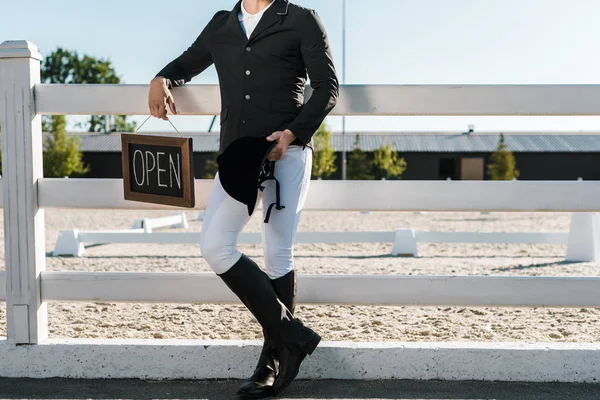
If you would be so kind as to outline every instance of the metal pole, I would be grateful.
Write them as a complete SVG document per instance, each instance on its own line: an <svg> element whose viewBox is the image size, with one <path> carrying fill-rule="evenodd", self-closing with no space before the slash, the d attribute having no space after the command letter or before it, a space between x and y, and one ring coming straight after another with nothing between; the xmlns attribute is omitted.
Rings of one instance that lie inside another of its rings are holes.
<svg viewBox="0 0 600 400"><path fill-rule="evenodd" d="M211 132L212 132L213 127L215 123L217 116L215 116L217 115L213 116L212 120L208 129L209 134Z"/></svg>
<svg viewBox="0 0 600 400"><path fill-rule="evenodd" d="M346 0L342 0L342 31L343 29L342 48L343 53L342 60L342 84L345 84L346 80ZM342 180L347 180L347 165L346 142L345 136L346 130L346 117L345 114L342 118L342 141L343 145L342 152Z"/></svg>

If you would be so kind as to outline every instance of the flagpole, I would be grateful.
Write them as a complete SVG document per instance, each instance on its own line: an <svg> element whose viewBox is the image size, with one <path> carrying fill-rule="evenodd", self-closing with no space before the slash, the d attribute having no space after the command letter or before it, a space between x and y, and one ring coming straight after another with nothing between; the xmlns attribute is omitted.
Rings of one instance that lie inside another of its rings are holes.
<svg viewBox="0 0 600 400"><path fill-rule="evenodd" d="M342 84L346 84L346 0L342 0L342 28L343 32L342 43ZM342 141L343 145L342 152L342 180L347 180L347 165L346 142L346 118L345 114L342 118Z"/></svg>

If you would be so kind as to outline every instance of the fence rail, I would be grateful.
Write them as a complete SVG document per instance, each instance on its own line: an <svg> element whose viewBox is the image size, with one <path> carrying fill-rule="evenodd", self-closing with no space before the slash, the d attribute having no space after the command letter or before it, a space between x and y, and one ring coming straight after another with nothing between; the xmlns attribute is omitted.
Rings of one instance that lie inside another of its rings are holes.
<svg viewBox="0 0 600 400"><path fill-rule="evenodd" d="M459 276L453 277L421 276L356 275L299 275L298 300L302 303L329 304L450 306L518 306L541 307L600 307L600 278L576 277ZM43 272L41 278L42 301L81 301L199 303L239 303L239 301L215 274L187 273Z"/></svg>
<svg viewBox="0 0 600 400"><path fill-rule="evenodd" d="M600 115L600 85L341 85L339 102L330 115L425 116L506 116L510 115L579 116ZM66 85L37 83L35 89L37 114L80 114L149 115L147 100L148 85ZM179 112L183 115L217 115L221 112L220 93L217 85L187 85L173 90ZM306 98L310 97L309 89Z"/></svg>
<svg viewBox="0 0 600 400"><path fill-rule="evenodd" d="M440 232L414 231L410 229L405 228L394 231L358 231L336 232L298 232L293 243L322 244L361 243L392 243L392 256L418 256L417 243L469 243L506 244L540 244L567 245L571 234L579 233L585 237L585 232L558 233L554 232ZM53 256L71 256L82 257L85 251L85 244L112 244L116 243L133 244L200 244L202 232L153 232L146 229L137 228L126 230L99 230L95 231L67 230L60 231L53 252ZM258 232L241 232L238 238L238 244L260 244L262 240L262 233ZM593 258L577 258L576 261L593 261Z"/></svg>
<svg viewBox="0 0 600 400"><path fill-rule="evenodd" d="M499 276L431 276L349 275L299 275L298 299L301 303L324 304L455 306L600 307L600 277L533 277ZM120 272L45 272L41 274L42 302L61 301L91 302L96 301L123 302L186 303L239 303L238 299L230 292L218 277L211 273L142 273ZM6 273L0 271L0 301L6 301L4 284Z"/></svg>
<svg viewBox="0 0 600 400"><path fill-rule="evenodd" d="M569 233L551 232L434 232L416 231L415 236L416 242L427 243L467 243L522 244L540 244L567 245Z"/></svg>
<svg viewBox="0 0 600 400"><path fill-rule="evenodd" d="M600 182L594 181L320 181L312 181L304 209L310 210L363 211L574 211L600 211ZM43 208L142 209L169 209L174 207L127 201L123 197L123 184L121 179L65 179L45 178L39 180L39 205ZM195 180L196 209L205 209L212 184L211 180Z"/></svg>

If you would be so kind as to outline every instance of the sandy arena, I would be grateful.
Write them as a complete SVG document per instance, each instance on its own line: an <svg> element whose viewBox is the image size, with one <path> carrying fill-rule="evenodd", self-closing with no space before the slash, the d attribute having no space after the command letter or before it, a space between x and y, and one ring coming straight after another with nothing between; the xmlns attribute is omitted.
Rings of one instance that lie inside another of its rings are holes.
<svg viewBox="0 0 600 400"><path fill-rule="evenodd" d="M600 342L600 309L412 307L329 306L299 305L297 316L328 340L373 341L510 341L533 342ZM479 275L564 276L599 276L600 263L564 263L565 247L549 245L419 245L420 258L390 257L391 243L379 244L299 245L295 246L295 263L299 274ZM189 304L122 304L94 303L49 303L49 320L50 338L169 338L202 339L257 339L262 337L259 326L243 307L234 305ZM210 268L200 255L199 245L128 245L114 244L89 247L82 258L50 256L60 229L128 229L136 218L170 215L176 211L46 210L47 271L211 272ZM412 213L304 212L298 231L367 231L392 230L401 227L433 231L562 232L569 230L570 213L427 213L417 216ZM255 245L241 245L241 249L262 265L262 248ZM195 221L197 211L186 211L190 231L200 231L202 222ZM5 304L0 302L0 336L6 336ZM259 232L261 220L257 212L245 230ZM3 239L0 254L4 258Z"/></svg>

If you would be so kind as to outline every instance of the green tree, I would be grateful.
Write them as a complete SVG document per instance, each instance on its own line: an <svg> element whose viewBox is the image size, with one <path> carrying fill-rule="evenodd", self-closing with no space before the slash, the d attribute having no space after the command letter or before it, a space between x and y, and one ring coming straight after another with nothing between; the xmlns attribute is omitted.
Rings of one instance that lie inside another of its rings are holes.
<svg viewBox="0 0 600 400"><path fill-rule="evenodd" d="M373 173L373 161L369 159L369 156L359 147L359 136L357 133L355 140L355 145L353 151L349 153L347 168L347 179L352 180L370 180L374 178Z"/></svg>
<svg viewBox="0 0 600 400"><path fill-rule="evenodd" d="M85 55L80 55L75 51L58 48L44 59L41 70L41 81L45 83L88 84L120 84L121 80L109 60L99 59ZM127 116L120 115L115 117L111 124L113 129L120 132L131 132L135 131L136 123L127 121ZM87 124L86 130L90 132L101 132L105 131L106 124L105 116L92 115ZM46 118L44 126L44 130L48 132L50 123Z"/></svg>
<svg viewBox="0 0 600 400"><path fill-rule="evenodd" d="M84 165L79 147L79 138L69 138L66 134L66 120L65 116L60 115L53 117L49 127L52 133L46 140L43 156L44 177L74 177L81 176L89 171L89 166Z"/></svg>
<svg viewBox="0 0 600 400"><path fill-rule="evenodd" d="M323 123L315 134L314 137L314 150L312 165L312 178L327 178L337 171L336 163L336 155L330 143L331 133L325 123Z"/></svg>
<svg viewBox="0 0 600 400"><path fill-rule="evenodd" d="M487 171L488 177L492 180L511 180L519 177L519 172L516 168L516 162L513 153L507 149L504 136L505 135L501 134L497 150L491 155L491 162L487 167Z"/></svg>
<svg viewBox="0 0 600 400"><path fill-rule="evenodd" d="M218 153L215 152L211 157L206 159L204 169L204 174L201 179L214 179L215 176L218 170L218 164L216 160L217 160Z"/></svg>
<svg viewBox="0 0 600 400"><path fill-rule="evenodd" d="M407 167L406 162L404 158L398 158L398 153L392 150L390 144L386 144L374 152L374 159L373 163L375 179L380 180L384 178L387 180L395 180L400 179Z"/></svg>

